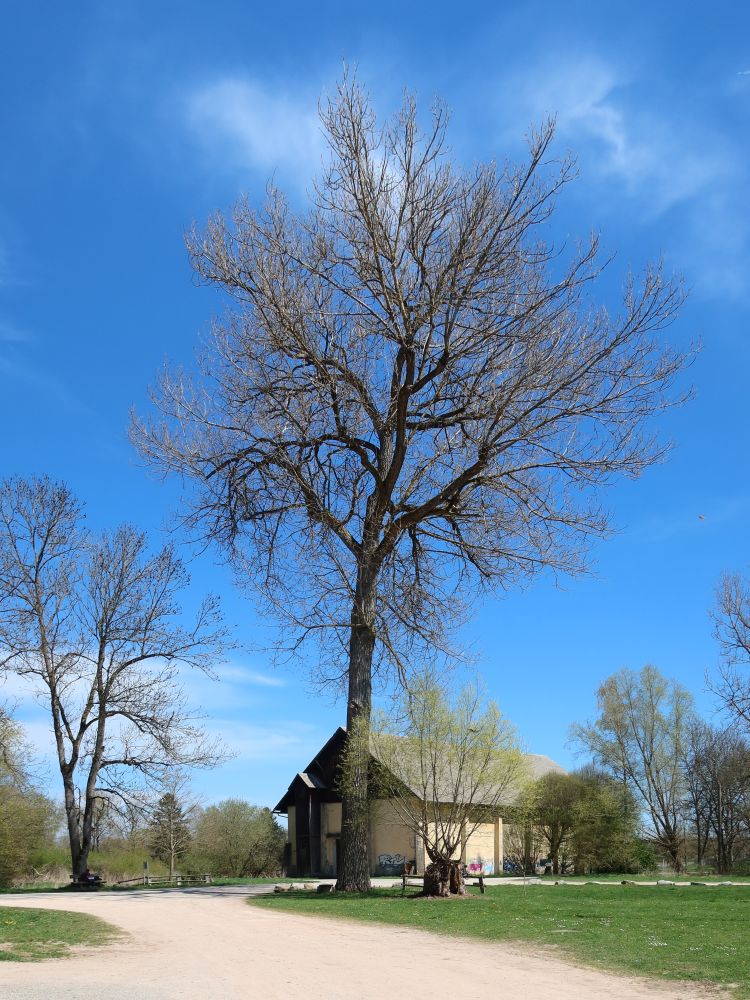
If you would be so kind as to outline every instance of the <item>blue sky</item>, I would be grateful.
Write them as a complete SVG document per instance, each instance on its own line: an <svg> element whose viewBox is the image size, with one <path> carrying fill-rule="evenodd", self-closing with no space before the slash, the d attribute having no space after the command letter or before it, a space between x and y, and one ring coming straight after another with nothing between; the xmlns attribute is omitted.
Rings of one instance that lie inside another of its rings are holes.
<svg viewBox="0 0 750 1000"><path fill-rule="evenodd" d="M558 115L558 153L577 153L581 177L563 198L554 224L558 238L584 237L595 228L616 258L600 294L612 306L625 271L658 257L685 276L692 295L668 338L682 348L699 339L703 348L684 381L696 389L693 401L662 419L663 435L676 443L671 459L636 482L619 483L605 498L620 533L595 547L593 575L574 581L540 578L526 591L483 603L462 637L476 652L489 689L532 750L573 765L566 728L593 713L595 687L612 671L651 662L689 687L707 714L714 708L703 677L718 662L708 614L719 575L750 563L748 430L750 191L750 11L745 4L623 3L481 3L459 16L454 5L440 4L160 3L130 2L16 5L5 11L0 53L0 403L3 430L0 475L45 473L65 479L86 502L93 528L130 520L160 537L179 499L176 484L161 485L140 466L126 438L128 410L147 406L147 389L165 359L190 364L198 335L219 307L217 293L194 285L182 241L184 230L245 193L258 200L270 175L301 205L321 159L316 102L332 88L344 62L354 65L380 111L391 112L408 86L425 107L439 94L453 111L449 143L458 162L521 156L526 128L549 112ZM344 716L344 706L309 688L303 671L278 669L259 651L238 651L215 683L194 675L185 678L190 693L238 755L232 763L195 781L207 802L233 794L271 806ZM193 603L206 589L219 590L240 643L260 647L274 635L211 552L193 558ZM46 742L44 716L24 701L18 711L39 747Z"/></svg>

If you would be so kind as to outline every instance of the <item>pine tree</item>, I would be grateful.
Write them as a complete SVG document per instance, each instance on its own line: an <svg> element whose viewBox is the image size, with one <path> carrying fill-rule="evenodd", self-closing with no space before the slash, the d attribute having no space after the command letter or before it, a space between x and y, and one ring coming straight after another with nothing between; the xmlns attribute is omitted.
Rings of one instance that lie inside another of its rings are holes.
<svg viewBox="0 0 750 1000"><path fill-rule="evenodd" d="M151 821L149 843L151 856L169 865L170 878L175 875L177 862L185 856L191 844L191 833L185 811L172 792L162 795L158 802Z"/></svg>

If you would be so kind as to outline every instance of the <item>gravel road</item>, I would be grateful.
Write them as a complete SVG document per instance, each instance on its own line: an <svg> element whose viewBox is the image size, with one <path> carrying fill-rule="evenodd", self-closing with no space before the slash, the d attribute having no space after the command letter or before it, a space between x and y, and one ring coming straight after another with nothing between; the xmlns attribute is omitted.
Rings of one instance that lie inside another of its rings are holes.
<svg viewBox="0 0 750 1000"><path fill-rule="evenodd" d="M3 896L0 905L50 908L91 913L125 930L128 936L113 945L79 951L71 958L40 963L0 963L0 997L4 1000L251 1000L424 1000L450 996L451 1000L686 1000L710 995L699 988L679 984L666 986L585 969L539 954L526 947L441 938L422 931L293 915L246 905L245 898L263 891L262 887L240 886L88 894ZM712 1000L722 995L711 990Z"/></svg>

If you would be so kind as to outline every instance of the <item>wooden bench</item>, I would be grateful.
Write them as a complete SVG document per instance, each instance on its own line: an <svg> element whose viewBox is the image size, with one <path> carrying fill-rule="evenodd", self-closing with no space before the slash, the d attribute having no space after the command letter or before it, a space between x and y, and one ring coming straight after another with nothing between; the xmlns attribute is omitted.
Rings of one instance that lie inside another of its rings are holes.
<svg viewBox="0 0 750 1000"><path fill-rule="evenodd" d="M96 891L103 887L106 883L99 875L93 874L85 878L81 876L76 877L74 874L70 876L71 882L69 888L74 891Z"/></svg>
<svg viewBox="0 0 750 1000"><path fill-rule="evenodd" d="M402 896L404 895L407 885L422 888L424 883L423 877L418 876L414 873L404 873L402 876Z"/></svg>
<svg viewBox="0 0 750 1000"><path fill-rule="evenodd" d="M405 893L406 886L423 887L424 881L422 877L410 872L408 873L405 872L402 876L402 897ZM478 875L475 882L469 882L467 878L464 879L465 884L479 887L481 894L485 893L484 875Z"/></svg>

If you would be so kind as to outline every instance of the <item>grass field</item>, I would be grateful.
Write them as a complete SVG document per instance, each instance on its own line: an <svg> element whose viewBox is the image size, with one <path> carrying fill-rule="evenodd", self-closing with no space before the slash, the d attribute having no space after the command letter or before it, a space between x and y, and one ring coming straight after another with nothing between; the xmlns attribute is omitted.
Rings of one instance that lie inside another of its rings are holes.
<svg viewBox="0 0 750 1000"><path fill-rule="evenodd" d="M116 928L92 916L63 911L6 907L0 907L0 961L37 961L45 959L67 957L73 947L84 945L88 946L104 944L111 941L122 933Z"/></svg>
<svg viewBox="0 0 750 1000"><path fill-rule="evenodd" d="M399 890L375 890L366 895L320 894L295 891L252 899L252 905L301 913L413 927L437 933L506 942L519 941L539 946L541 962L550 945L563 957L610 970L667 979L720 984L733 989L738 997L750 997L750 953L747 928L750 924L750 888L733 888L604 886L490 887L484 896L473 894L467 899L431 900L414 896L401 898Z"/></svg>

